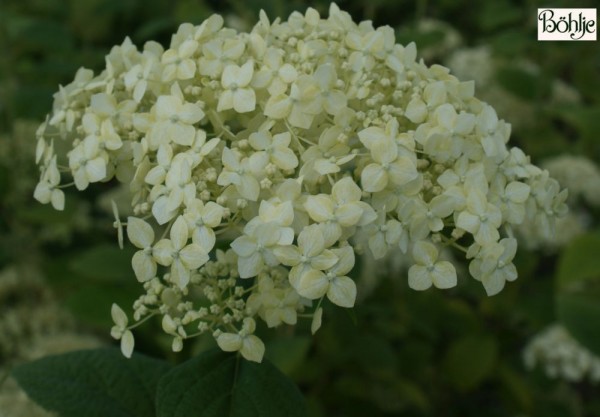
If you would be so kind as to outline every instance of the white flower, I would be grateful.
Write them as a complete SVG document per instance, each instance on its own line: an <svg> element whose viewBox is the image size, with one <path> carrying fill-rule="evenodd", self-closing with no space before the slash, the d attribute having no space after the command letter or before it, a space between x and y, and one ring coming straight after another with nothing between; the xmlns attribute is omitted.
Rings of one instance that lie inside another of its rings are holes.
<svg viewBox="0 0 600 417"><path fill-rule="evenodd" d="M398 125L394 118L386 128L386 132L381 131L367 130L359 132L359 136L361 140L370 151L374 162L366 166L363 170L361 176L361 182L365 191L370 192L375 192L382 191L390 182L398 187L406 184L417 177L418 175L414 162L407 156L408 152L403 146L401 150L395 140Z"/></svg>
<svg viewBox="0 0 600 417"><path fill-rule="evenodd" d="M302 276L309 273L314 274L332 267L339 259L332 250L326 249L325 242L326 242L321 229L318 225L312 225L304 228L298 237L298 246L291 245L279 247L275 249L275 254L280 262L285 265L292 267L289 276L290 282L293 287L297 289Z"/></svg>
<svg viewBox="0 0 600 417"><path fill-rule="evenodd" d="M110 150L118 150L122 145L122 141L120 137L117 133L111 119L103 119L92 113L87 113L82 120L82 125L86 133L91 136L94 136L99 143L99 147Z"/></svg>
<svg viewBox="0 0 600 417"><path fill-rule="evenodd" d="M152 213L159 224L165 224L177 215L182 204L191 202L196 197L196 187L192 180L192 173L190 164L185 154L178 154L170 166L165 179L165 186L161 185L154 187L153 191L157 191L160 195L153 204L152 209Z"/></svg>
<svg viewBox="0 0 600 417"><path fill-rule="evenodd" d="M362 194L361 190L350 177L345 177L339 181L333 186L331 195L321 194L314 196L308 196L304 206L310 217L314 220L324 225L322 229L325 234L326 243L333 244L341 235L342 231L342 227L350 227L360 223L364 213L365 209L360 201ZM363 220L363 224L373 219L374 216Z"/></svg>
<svg viewBox="0 0 600 417"><path fill-rule="evenodd" d="M134 217L128 217L127 224L127 235L131 243L141 250L136 252L132 259L132 266L136 276L141 283L149 280L156 276L157 268L156 262L153 257L153 252L152 245L155 238L153 229L148 223L141 219Z"/></svg>
<svg viewBox="0 0 600 417"><path fill-rule="evenodd" d="M158 151L156 155L157 165L152 168L145 176L145 182L152 185L157 185L163 183L170 169L173 156L173 150L171 145L162 143L158 148Z"/></svg>
<svg viewBox="0 0 600 417"><path fill-rule="evenodd" d="M215 203L210 201L205 204L200 200L196 199L187 205L184 216L190 230L192 230L192 241L203 248L208 253L213 249L216 239L215 233L213 229L220 224L223 214L223 207Z"/></svg>
<svg viewBox="0 0 600 417"><path fill-rule="evenodd" d="M397 220L393 219L386 220L386 214L383 210L379 212L377 221L370 224L365 229L368 235L369 235L368 244L372 254L375 259L381 259L387 254L389 249L399 244L401 238L403 234L406 234L401 223Z"/></svg>
<svg viewBox="0 0 600 417"><path fill-rule="evenodd" d="M98 137L93 136L88 136L76 147L69 153L69 166L72 171L75 184L78 190L82 190L86 189L90 183L98 182L106 178L107 172L107 155L100 149Z"/></svg>
<svg viewBox="0 0 600 417"><path fill-rule="evenodd" d="M189 146L193 144L196 134L196 130L193 125L197 123L204 117L204 113L199 105L184 102L181 97L174 95L164 95L157 98L154 109L156 116L156 121L153 125L149 134L149 144L151 149L156 149L162 144L169 144L173 142L180 145Z"/></svg>
<svg viewBox="0 0 600 417"><path fill-rule="evenodd" d="M473 189L468 193L466 210L460 213L457 218L456 225L461 228L473 234L476 242L482 245L496 242L499 238L498 228L500 227L502 221L502 217L500 209L488 202L484 194L479 189Z"/></svg>
<svg viewBox="0 0 600 417"><path fill-rule="evenodd" d="M254 149L265 152L269 156L269 160L278 167L283 170L288 170L296 168L298 165L298 158L289 147L291 140L291 136L289 132L280 133L273 136L267 131L260 131L249 136L249 142Z"/></svg>
<svg viewBox="0 0 600 417"><path fill-rule="evenodd" d="M332 115L335 115L342 111L347 105L347 96L340 90L335 88L337 79L337 75L334 67L330 64L323 64L316 69L314 76L320 88L321 92L323 109L328 113Z"/></svg>
<svg viewBox="0 0 600 417"><path fill-rule="evenodd" d="M340 128L336 127L331 128L324 130L320 137L317 145L309 147L302 155L302 159L305 163L301 168L301 175L310 175L310 171L313 170L318 174L312 176L318 176L336 173L341 171L341 166L351 161L356 155L352 153L350 148L346 143L339 140L344 134Z"/></svg>
<svg viewBox="0 0 600 417"><path fill-rule="evenodd" d="M249 61L242 66L232 65L226 66L222 74L221 83L225 90L221 93L217 107L217 111L222 111L232 109L239 113L246 113L254 110L256 105L256 96L254 90L249 85L252 79L254 67L253 61Z"/></svg>
<svg viewBox="0 0 600 417"><path fill-rule="evenodd" d="M247 317L244 321L242 329L237 333L221 333L217 338L217 343L222 350L228 352L232 352L239 351L244 358L250 361L261 363L264 355L265 347L263 342L258 337L253 334L255 330L255 323L253 319Z"/></svg>
<svg viewBox="0 0 600 417"><path fill-rule="evenodd" d="M41 178L34 191L34 198L44 204L51 203L54 209L61 211L64 210L65 200L64 192L60 189L58 187L60 183L60 174L56 165L56 156L54 156L44 171Z"/></svg>
<svg viewBox="0 0 600 417"><path fill-rule="evenodd" d="M500 292L504 287L506 281L514 281L517 277L517 271L512 261L516 253L517 247L517 241L513 238L505 238L496 243L482 247L478 255L469 265L469 269L473 277L482 282L482 283L489 297Z"/></svg>
<svg viewBox="0 0 600 417"><path fill-rule="evenodd" d="M408 273L408 283L411 288L422 291L430 288L432 284L436 287L442 289L453 288L457 283L457 277L455 268L449 261L437 261L439 252L434 245L425 241L420 241L414 244L412 254L415 261L415 265L411 266Z"/></svg>
<svg viewBox="0 0 600 417"><path fill-rule="evenodd" d="M222 73L224 65L235 63L243 55L246 44L237 38L225 39L218 38L209 41L202 46L202 56L199 60L199 72L204 75L215 77Z"/></svg>
<svg viewBox="0 0 600 417"><path fill-rule="evenodd" d="M428 84L425 88L422 97L418 96L412 98L407 107L405 115L408 119L414 123L419 123L424 122L430 111L431 111L446 102L447 92L444 84L442 81L439 81Z"/></svg>
<svg viewBox="0 0 600 417"><path fill-rule="evenodd" d="M161 59L163 64L162 81L171 81L175 79L186 80L194 77L196 69L196 64L194 59L192 59L193 54L198 50L199 43L192 39L188 39L182 43L175 49L170 49L164 52Z"/></svg>
<svg viewBox="0 0 600 417"><path fill-rule="evenodd" d="M155 55L147 51L144 53L142 62L131 67L131 69L125 74L123 79L126 89L132 92L133 99L138 103L141 101L145 94L148 86L148 82L152 72L157 65L157 59Z"/></svg>
<svg viewBox="0 0 600 417"><path fill-rule="evenodd" d="M270 95L276 95L284 93L290 83L296 80L298 73L295 67L288 63L283 63L283 51L276 48L268 48L262 62L263 65L260 71L258 71L253 82L253 86L257 88L263 88L267 87Z"/></svg>
<svg viewBox="0 0 600 417"><path fill-rule="evenodd" d="M280 245L288 245L292 243L293 239L293 232L291 228L283 228L275 222L269 222L267 223L260 223L253 227L245 229L246 234L239 237L231 243L231 247L238 255L238 265L239 273L241 278L249 278L258 275L263 268L265 264L272 266L279 264L273 252Z"/></svg>
<svg viewBox="0 0 600 417"><path fill-rule="evenodd" d="M247 302L247 308L257 311L261 318L267 323L268 327L276 327L283 323L291 325L295 325L297 321L297 310L300 299L299 294L292 288L288 285L284 285L285 281L278 285L269 277L265 275L258 276L258 290L250 295Z"/></svg>
<svg viewBox="0 0 600 417"><path fill-rule="evenodd" d="M125 357L130 358L134 348L134 338L132 332L127 329L128 320L123 310L118 305L113 303L111 309L111 314L113 321L115 324L111 330L111 335L116 339L121 341L121 349L122 353Z"/></svg>
<svg viewBox="0 0 600 417"><path fill-rule="evenodd" d="M347 246L339 249L332 249L331 251L338 259L335 265L324 272L319 270L313 269L301 275L297 284L297 289L299 294L309 299L318 299L326 295L328 299L338 306L349 308L353 307L355 302L357 290L356 285L353 280L346 275L354 267L355 259L352 247Z"/></svg>
<svg viewBox="0 0 600 417"><path fill-rule="evenodd" d="M194 167L201 163L217 146L220 142L220 138L213 138L207 141L206 140L206 132L203 130L197 130L195 139L191 146L190 150L187 152Z"/></svg>
<svg viewBox="0 0 600 417"><path fill-rule="evenodd" d="M223 151L222 158L224 168L217 180L217 184L225 186L231 184L235 185L237 191L245 198L252 201L256 201L260 192L260 185L257 178L260 176L268 161L268 155L265 153L255 153L249 158L241 159L240 154L226 147Z"/></svg>
<svg viewBox="0 0 600 417"><path fill-rule="evenodd" d="M308 129L312 123L313 119L321 110L322 106L319 86L313 78L307 75L300 75L296 81L291 84L291 90L289 95L283 93L275 96L271 96L267 103L264 111L265 115L274 119L287 119L292 126Z"/></svg>
<svg viewBox="0 0 600 417"><path fill-rule="evenodd" d="M179 216L172 226L170 233L170 239L163 239L156 243L153 252L153 256L159 264L171 267L171 279L181 288L185 288L190 280L191 271L197 269L208 261L209 257L204 249L195 243L187 244L189 237L189 232L188 227L183 217Z"/></svg>
<svg viewBox="0 0 600 417"><path fill-rule="evenodd" d="M531 187L523 182L515 181L506 184L506 179L502 176L496 176L497 180L492 187L492 202L501 209L502 216L508 223L515 224L521 224L525 217L525 203L529 196Z"/></svg>

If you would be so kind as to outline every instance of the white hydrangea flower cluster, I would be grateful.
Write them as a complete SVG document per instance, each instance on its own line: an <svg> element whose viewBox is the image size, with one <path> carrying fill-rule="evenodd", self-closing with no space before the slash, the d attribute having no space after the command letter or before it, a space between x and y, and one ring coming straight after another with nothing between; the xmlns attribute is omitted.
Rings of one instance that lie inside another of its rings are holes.
<svg viewBox="0 0 600 417"><path fill-rule="evenodd" d="M263 11L250 34L222 28L223 19L216 14L199 26L181 25L167 50L149 41L140 52L128 39L106 57L106 69L98 75L81 68L73 82L57 93L53 112L39 130L37 160L43 168L35 198L60 210L64 206L60 171L70 172L79 191L96 182L116 181L130 185L134 215L126 222L128 240L139 249L132 260L135 275L147 291L134 306L136 323L154 315L162 315L164 331L173 336L173 350L180 350L184 338L211 331L223 351L239 351L247 359L260 361L265 347L254 333L258 316L270 327L297 322L298 312L313 305L313 332L320 326L323 299L342 307L354 306L357 286L348 275L355 265L355 253L371 252L374 259L399 250L415 260L408 274L409 285L418 290L455 287L458 279L454 265L438 258L440 246L457 247L471 260L471 272L492 296L518 276L512 261L517 245L510 228L526 220L550 232L555 218L565 211L566 192L518 148L506 148L511 126L498 118L492 107L474 97L473 82L459 82L446 68L417 61L415 45L398 45L391 27L373 28L371 21L356 23L333 3L326 20L314 9L292 14L287 22L269 21ZM113 337L121 338L125 355L132 354L133 336L125 312L115 305ZM63 164L54 150L54 136L73 144ZM216 251L217 238L231 247L224 251ZM124 227L117 215L116 228Z"/></svg>
<svg viewBox="0 0 600 417"><path fill-rule="evenodd" d="M600 381L600 359L574 339L562 325L554 324L545 329L533 338L523 351L523 359L527 369L532 369L539 365L544 369L547 376L551 378L560 378L570 382L579 382L587 379L594 384Z"/></svg>

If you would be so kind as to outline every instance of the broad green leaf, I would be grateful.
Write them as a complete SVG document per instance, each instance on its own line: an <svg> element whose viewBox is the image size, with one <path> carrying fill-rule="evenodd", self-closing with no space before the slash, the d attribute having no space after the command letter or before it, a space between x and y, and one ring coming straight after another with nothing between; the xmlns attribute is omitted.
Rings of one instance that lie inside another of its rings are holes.
<svg viewBox="0 0 600 417"><path fill-rule="evenodd" d="M443 368L447 378L451 381L456 388L461 391L467 391L477 387L482 381L490 375L496 363L498 352L498 348L496 340L490 336L482 335L471 335L457 340L450 345L443 362Z"/></svg>
<svg viewBox="0 0 600 417"><path fill-rule="evenodd" d="M124 358L118 349L95 349L75 352L43 358L17 367L13 370L13 375L23 389L34 401L48 410L56 412L62 417L155 417L154 402L158 380L171 367L167 363L139 354L134 354L131 359Z"/></svg>
<svg viewBox="0 0 600 417"><path fill-rule="evenodd" d="M163 376L159 383L157 397L157 417L277 417L281 416L296 417L305 416L305 407L303 398L297 387L266 359L260 364L247 361L236 355L224 353L219 350L211 350L176 367Z"/></svg>
<svg viewBox="0 0 600 417"><path fill-rule="evenodd" d="M88 249L77 255L73 256L73 260L70 265L71 271L81 276L89 278L106 280L116 282L127 282L129 279L135 281L135 276L131 264L131 260L135 251L131 248L126 248L122 250L116 244L102 244Z"/></svg>

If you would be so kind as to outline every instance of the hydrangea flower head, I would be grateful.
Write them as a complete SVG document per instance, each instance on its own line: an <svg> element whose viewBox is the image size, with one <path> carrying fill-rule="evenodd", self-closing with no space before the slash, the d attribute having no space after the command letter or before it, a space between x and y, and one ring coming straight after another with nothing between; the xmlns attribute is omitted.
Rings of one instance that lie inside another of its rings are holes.
<svg viewBox="0 0 600 417"><path fill-rule="evenodd" d="M461 82L440 65L428 66L416 59L416 45L398 45L391 27L374 28L370 21L356 23L333 3L325 19L314 8L271 23L263 11L250 34L223 28L223 19L216 14L198 26L182 24L166 50L152 41L139 49L128 40L113 48L100 75L81 68L72 83L56 93L53 112L38 131L37 157L42 174L35 198L62 210L64 203L60 178L71 176L80 191L98 182L116 181L128 185L134 214L123 224L117 216L116 226L127 226L127 238L138 250L132 260L133 273L146 291L134 304L134 322L156 315L163 316L163 330L173 337L173 350L181 350L183 340L210 331L223 351L239 351L248 360L261 361L265 346L254 333L258 317L270 327L296 323L300 311L314 311L313 332L321 325L323 301L347 308L354 306L358 289L351 275L358 254L382 259L387 253L402 253L414 260L407 281L413 289L452 288L458 283L453 263L437 259L441 246L454 246L471 260L471 272L491 296L516 277L512 260L516 246L511 227L523 222L534 222L548 228L563 211L566 194L548 174L532 165L520 149L507 147L511 126L498 118L493 108L475 97L473 82ZM134 341L125 315L115 306L113 336L122 339L124 354L131 354ZM65 141L71 149L66 155L56 154L55 141Z"/></svg>

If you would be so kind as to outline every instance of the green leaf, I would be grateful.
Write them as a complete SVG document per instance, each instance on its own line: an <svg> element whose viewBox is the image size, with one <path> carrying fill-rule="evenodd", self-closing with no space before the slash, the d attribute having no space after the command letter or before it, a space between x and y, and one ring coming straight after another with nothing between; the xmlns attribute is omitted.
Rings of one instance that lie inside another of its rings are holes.
<svg viewBox="0 0 600 417"><path fill-rule="evenodd" d="M305 416L305 406L303 398L296 386L269 362L265 360L260 364L247 361L233 354L227 354L218 350L211 350L174 368L162 377L159 383L157 398L157 417L278 417L282 416L297 417Z"/></svg>
<svg viewBox="0 0 600 417"><path fill-rule="evenodd" d="M131 359L124 358L118 349L97 349L69 353L40 359L17 367L13 371L13 375L25 392L37 403L47 409L58 413L63 417L151 417L155 415L154 400L159 379L170 367L167 363L139 354L134 354Z"/></svg>
<svg viewBox="0 0 600 417"><path fill-rule="evenodd" d="M83 277L112 281L124 282L133 279L135 282L131 261L135 250L128 248L122 250L115 244L101 244L85 251L73 257L70 267L71 271Z"/></svg>
<svg viewBox="0 0 600 417"><path fill-rule="evenodd" d="M498 354L498 348L496 340L490 336L482 335L471 335L460 339L451 344L444 359L443 366L444 371L447 377L459 391L467 391L477 387L484 379L490 375L495 365Z"/></svg>

